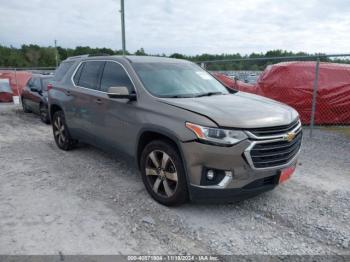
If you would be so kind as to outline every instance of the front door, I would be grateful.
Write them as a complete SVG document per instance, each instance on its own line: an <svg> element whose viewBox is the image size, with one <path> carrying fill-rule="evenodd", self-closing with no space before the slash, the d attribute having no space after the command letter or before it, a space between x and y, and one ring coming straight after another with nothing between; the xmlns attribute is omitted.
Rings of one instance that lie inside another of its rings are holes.
<svg viewBox="0 0 350 262"><path fill-rule="evenodd" d="M130 154L135 149L131 146L135 143L133 140L136 136L137 130L135 126L135 120L136 101L130 101L127 99L110 99L107 94L109 88L112 87L123 86L128 88L130 93L135 92L134 86L131 80L122 65L113 61L106 61L102 74L100 84L100 92L98 95L98 100L96 112L94 116L95 130L98 142L105 147L111 147Z"/></svg>

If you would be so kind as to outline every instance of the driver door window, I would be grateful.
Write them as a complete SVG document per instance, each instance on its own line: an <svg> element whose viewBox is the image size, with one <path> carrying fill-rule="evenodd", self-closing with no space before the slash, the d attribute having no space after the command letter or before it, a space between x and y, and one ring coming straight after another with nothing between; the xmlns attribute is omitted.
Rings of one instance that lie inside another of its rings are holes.
<svg viewBox="0 0 350 262"><path fill-rule="evenodd" d="M120 64L113 62L106 62L103 73L101 81L101 91L106 92L108 92L108 89L111 87L124 86L128 88L130 93L134 91L133 85L129 77L122 66Z"/></svg>

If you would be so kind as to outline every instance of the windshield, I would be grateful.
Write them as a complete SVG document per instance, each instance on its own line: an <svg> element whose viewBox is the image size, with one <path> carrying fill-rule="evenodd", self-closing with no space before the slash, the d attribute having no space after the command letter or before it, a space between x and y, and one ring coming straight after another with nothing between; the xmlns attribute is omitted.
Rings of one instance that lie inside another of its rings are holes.
<svg viewBox="0 0 350 262"><path fill-rule="evenodd" d="M197 65L190 63L136 63L132 65L139 76L145 87L150 93L158 97L192 97L210 95L229 94L227 89L211 75Z"/></svg>

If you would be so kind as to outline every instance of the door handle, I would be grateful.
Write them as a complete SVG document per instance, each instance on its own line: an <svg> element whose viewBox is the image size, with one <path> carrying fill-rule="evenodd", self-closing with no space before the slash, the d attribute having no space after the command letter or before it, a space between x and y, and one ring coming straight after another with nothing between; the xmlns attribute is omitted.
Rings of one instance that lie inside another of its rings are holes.
<svg viewBox="0 0 350 262"><path fill-rule="evenodd" d="M95 102L98 104L102 104L102 100L100 98L96 98L98 99L95 99Z"/></svg>
<svg viewBox="0 0 350 262"><path fill-rule="evenodd" d="M66 90L65 93L67 96L70 96L71 94L72 93L68 90Z"/></svg>

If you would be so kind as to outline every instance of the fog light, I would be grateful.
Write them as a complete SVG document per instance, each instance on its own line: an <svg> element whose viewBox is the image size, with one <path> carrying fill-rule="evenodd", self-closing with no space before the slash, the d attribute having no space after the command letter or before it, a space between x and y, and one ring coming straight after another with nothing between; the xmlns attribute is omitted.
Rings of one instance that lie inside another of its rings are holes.
<svg viewBox="0 0 350 262"><path fill-rule="evenodd" d="M229 177L232 177L233 175L232 171L225 171L225 175Z"/></svg>
<svg viewBox="0 0 350 262"><path fill-rule="evenodd" d="M213 180L214 178L214 171L212 170L208 170L206 176L208 180Z"/></svg>

